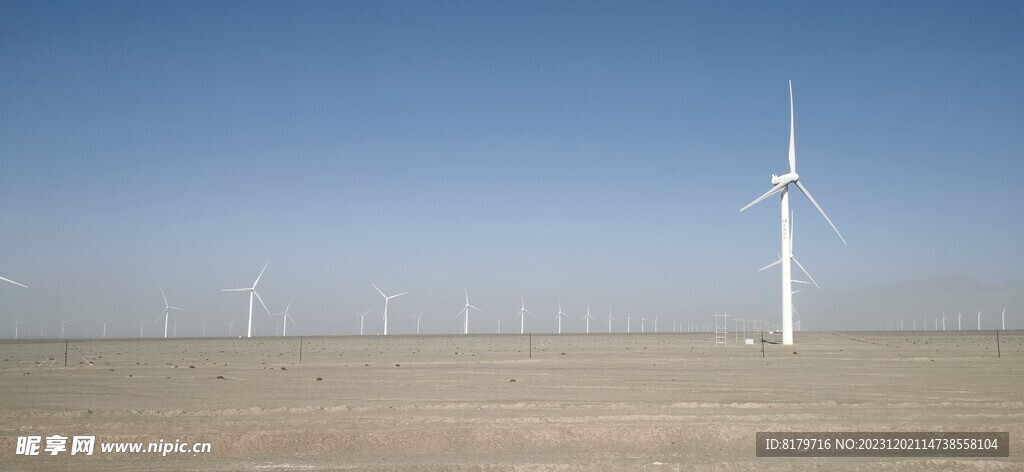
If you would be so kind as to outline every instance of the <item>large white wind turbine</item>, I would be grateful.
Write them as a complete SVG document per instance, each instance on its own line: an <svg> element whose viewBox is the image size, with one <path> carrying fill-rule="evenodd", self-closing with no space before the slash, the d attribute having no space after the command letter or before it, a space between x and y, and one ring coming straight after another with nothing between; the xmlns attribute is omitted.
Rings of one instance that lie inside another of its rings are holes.
<svg viewBox="0 0 1024 472"><path fill-rule="evenodd" d="M282 316L282 337L286 337L287 328L287 324L290 320L294 326L294 319L290 316L289 311L292 300L290 299L283 312L271 315L269 316Z"/></svg>
<svg viewBox="0 0 1024 472"><path fill-rule="evenodd" d="M845 244L845 240L827 215L811 194L800 181L796 169L795 134L795 123L792 90L792 81L789 81L791 118L790 122L789 167L789 173L779 176L773 174L771 180L773 186L770 190L747 205L740 209L741 212L777 193L781 193L781 237L782 295L783 345L793 345L792 287L792 273L790 261L792 260L792 247L790 241L790 234L789 185L794 184L818 210Z"/></svg>
<svg viewBox="0 0 1024 472"><path fill-rule="evenodd" d="M253 301L254 296L259 300L261 304L265 309L268 315L271 313L255 289L268 264L268 262L261 271L251 287L247 288L228 289L224 289L221 291L228 292L238 291L243 292L249 292L250 296L249 302L248 325L247 337L251 338L253 329L253 319L252 315Z"/></svg>
<svg viewBox="0 0 1024 472"><path fill-rule="evenodd" d="M153 324L161 318L159 317L164 317L165 321L164 338L168 338L168 322L170 310L188 311L186 309L170 306L168 302L165 294L161 287L157 287L159 288L165 303L165 307L159 316L154 320L152 324Z"/></svg>
<svg viewBox="0 0 1024 472"><path fill-rule="evenodd" d="M468 289L464 287L465 297L465 303L464 308L455 316L464 316L464 327L463 334L468 334L469 326L470 309L477 310L478 312L482 311L480 309L470 304L468 296ZM499 322L498 330L500 333L500 318L498 324Z"/></svg>
<svg viewBox="0 0 1024 472"><path fill-rule="evenodd" d="M559 300L558 305L558 313L556 316L557 326L557 330L558 334L561 334L561 330L562 320L563 317L567 316L562 310L562 308Z"/></svg>
<svg viewBox="0 0 1024 472"><path fill-rule="evenodd" d="M409 292L404 292L394 295L388 296L375 285L371 281L371 285L383 296L385 300L385 304L383 320L383 335L387 335L388 318L387 316L388 312L388 308L390 299L398 297L408 293Z"/></svg>
<svg viewBox="0 0 1024 472"><path fill-rule="evenodd" d="M525 330L525 320L526 314L533 315L530 311L525 308L525 303L523 297L521 297L521 311L517 314L515 318L519 318L521 322L520 334L524 334Z"/></svg>
<svg viewBox="0 0 1024 472"><path fill-rule="evenodd" d="M581 319L585 320L586 322L586 333L590 334L589 333L589 322L591 319L595 319L590 313L590 308L588 303L587 308L587 312Z"/></svg>

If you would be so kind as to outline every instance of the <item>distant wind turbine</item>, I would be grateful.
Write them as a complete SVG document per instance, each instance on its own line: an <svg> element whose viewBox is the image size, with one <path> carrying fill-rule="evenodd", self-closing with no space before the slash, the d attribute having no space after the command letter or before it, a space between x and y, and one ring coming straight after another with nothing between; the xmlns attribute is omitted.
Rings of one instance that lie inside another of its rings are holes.
<svg viewBox="0 0 1024 472"><path fill-rule="evenodd" d="M383 335L387 335L388 319L388 308L390 299L399 297L409 292L404 292L394 295L388 296L375 285L371 281L371 285L384 297L385 301L384 313L383 320Z"/></svg>
<svg viewBox="0 0 1024 472"><path fill-rule="evenodd" d="M631 320L632 320L630 312L627 312L627 333L628 335L631 331Z"/></svg>
<svg viewBox="0 0 1024 472"><path fill-rule="evenodd" d="M464 325L463 334L468 334L469 330L469 318L471 309L480 312L482 311L480 309L470 304L468 296L468 289L464 287L465 299L465 303L464 308L456 315L456 319L459 316L464 316ZM500 318L498 321L498 330L500 333Z"/></svg>
<svg viewBox="0 0 1024 472"><path fill-rule="evenodd" d="M253 316L252 318L253 300L254 297L259 300L261 304L265 309L269 316L270 312L266 306L262 299L256 291L256 287L268 264L268 262L261 271L251 288L222 289L223 292L249 292L250 295L249 300L248 323L247 337L251 339L253 331Z"/></svg>
<svg viewBox="0 0 1024 472"><path fill-rule="evenodd" d="M420 330L421 318L424 313L425 312L421 311L420 314L414 317L412 317L416 319L416 334L418 335L420 334Z"/></svg>
<svg viewBox="0 0 1024 472"><path fill-rule="evenodd" d="M1002 330L1005 330L1005 315L1006 307L1004 306L1002 310Z"/></svg>
<svg viewBox="0 0 1024 472"><path fill-rule="evenodd" d="M612 329L612 321L615 319L613 318L611 310L609 310L609 314L607 318L608 324L608 333L611 333Z"/></svg>
<svg viewBox="0 0 1024 472"><path fill-rule="evenodd" d="M525 330L525 320L526 314L533 315L530 311L525 308L525 303L523 297L521 297L521 311L517 314L515 318L519 318L521 322L520 334L524 334Z"/></svg>
<svg viewBox="0 0 1024 472"><path fill-rule="evenodd" d="M107 332L107 325L113 320L108 320L103 323L103 338L106 338Z"/></svg>
<svg viewBox="0 0 1024 472"><path fill-rule="evenodd" d="M557 330L558 334L561 334L562 318L568 315L564 314L559 300L558 305L558 313L556 316L557 326Z"/></svg>
<svg viewBox="0 0 1024 472"><path fill-rule="evenodd" d="M591 317L589 304L587 306L587 313L581 319L585 320L586 322L586 333L590 334L589 333L589 322L591 319L595 319L592 315Z"/></svg>
<svg viewBox="0 0 1024 472"><path fill-rule="evenodd" d="M282 316L282 337L286 337L287 329L287 324L290 320L294 326L294 320L289 313L290 307L292 300L290 299L283 312L274 314L269 316Z"/></svg>
<svg viewBox="0 0 1024 472"><path fill-rule="evenodd" d="M359 334L362 335L364 334L364 324L365 316L371 311L369 310L361 313L357 311L353 310L353 311L356 315L360 316L360 330Z"/></svg>
<svg viewBox="0 0 1024 472"><path fill-rule="evenodd" d="M641 316L641 333L645 333L645 324L647 320L642 314Z"/></svg>
<svg viewBox="0 0 1024 472"><path fill-rule="evenodd" d="M29 322L27 321L22 321L15 316L15 318L14 316L16 322L15 327L16 327L15 332L15 339L17 340L19 336L19 329L20 325L25 324L29 324Z"/></svg>
<svg viewBox="0 0 1024 472"><path fill-rule="evenodd" d="M961 331L962 329L962 312L959 312L958 310L958 331Z"/></svg>
<svg viewBox="0 0 1024 472"><path fill-rule="evenodd" d="M980 320L981 312L982 314L983 310L977 310L977 320L978 326L977 328L980 332L981 329Z"/></svg>
<svg viewBox="0 0 1024 472"><path fill-rule="evenodd" d="M66 324L71 322L73 320L63 320L59 318L58 319L61 323L61 329L60 340L62 341L64 340L65 328Z"/></svg>
<svg viewBox="0 0 1024 472"><path fill-rule="evenodd" d="M188 311L186 309L170 306L168 302L165 294L161 287L157 287L159 288L165 303L165 307L161 313L151 324L155 324L161 317L164 317L165 322L164 331L164 338L168 338L168 322L170 310Z"/></svg>
<svg viewBox="0 0 1024 472"><path fill-rule="evenodd" d="M789 201L789 185L794 184L818 210L845 244L845 240L818 203L800 181L800 176L796 173L795 125L792 85L790 80L790 105L791 117L790 124L789 165L789 173L779 176L773 174L771 181L773 186L770 190L747 205L740 209L741 212L777 193L781 193L781 247L782 253L780 258L782 269L782 307L783 329L783 345L793 345L792 285L792 273L790 261L792 260L792 247L789 241L791 226L788 220L790 216Z"/></svg>

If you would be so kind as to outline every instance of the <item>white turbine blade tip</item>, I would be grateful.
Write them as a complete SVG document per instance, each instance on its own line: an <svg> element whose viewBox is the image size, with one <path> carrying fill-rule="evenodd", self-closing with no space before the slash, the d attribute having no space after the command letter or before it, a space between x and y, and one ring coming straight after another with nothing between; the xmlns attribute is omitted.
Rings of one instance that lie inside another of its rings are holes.
<svg viewBox="0 0 1024 472"><path fill-rule="evenodd" d="M784 188L786 184L781 183L776 185L771 189L764 194L745 206L740 209L740 213L751 207L780 191Z"/></svg>
<svg viewBox="0 0 1024 472"><path fill-rule="evenodd" d="M20 286L24 288L28 288L28 286L4 277L0 277L0 280L2 280L12 284Z"/></svg>

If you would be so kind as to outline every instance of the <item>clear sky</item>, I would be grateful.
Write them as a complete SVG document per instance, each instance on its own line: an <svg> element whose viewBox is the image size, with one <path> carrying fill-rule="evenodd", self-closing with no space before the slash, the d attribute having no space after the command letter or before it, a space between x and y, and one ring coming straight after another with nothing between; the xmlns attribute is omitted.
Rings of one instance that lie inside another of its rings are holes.
<svg viewBox="0 0 1024 472"><path fill-rule="evenodd" d="M659 319L662 332L674 322L711 323L715 311L778 322L779 271L755 271L778 257L779 201L775 197L741 214L738 209L768 189L770 174L787 172L788 80L794 81L798 172L849 242L845 247L802 195L794 195L796 254L823 287L794 297L802 316L819 329L862 328L851 295L875 286L954 275L978 279L988 286L1024 287L1024 197L1024 3L1010 2L0 2L0 274L29 286L0 285L0 337L13 337L15 315L31 336L57 337L60 318L69 319L68 336L98 336L107 319L111 335L139 335L139 320L152 321L163 309L158 286L181 308L179 334L197 335L202 322L243 324L247 297L219 289L249 286L265 262L270 264L257 290L276 313L292 298L296 334L350 334L359 330L354 310L371 310L366 331L379 332L383 300L369 284L408 295L392 300L390 331L410 333L421 310L425 332L448 333L459 330L464 286L482 313L471 318L471 331L494 331L499 316L506 331L525 296L530 331L551 331L558 300L571 316L564 329L579 332L586 306L602 321L611 309L623 331L625 312ZM1014 288L1004 298L979 300L990 310L1024 296ZM273 335L274 327L259 308L257 333Z"/></svg>

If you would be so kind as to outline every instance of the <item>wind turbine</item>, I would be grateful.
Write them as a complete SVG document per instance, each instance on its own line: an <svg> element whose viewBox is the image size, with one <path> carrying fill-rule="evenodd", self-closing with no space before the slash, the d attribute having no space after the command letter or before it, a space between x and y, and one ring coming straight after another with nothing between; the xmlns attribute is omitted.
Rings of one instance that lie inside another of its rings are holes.
<svg viewBox="0 0 1024 472"><path fill-rule="evenodd" d="M657 314L654 320L654 332L657 333L658 333L658 316Z"/></svg>
<svg viewBox="0 0 1024 472"><path fill-rule="evenodd" d="M108 320L103 323L103 338L106 338L107 330L107 325L113 320Z"/></svg>
<svg viewBox="0 0 1024 472"><path fill-rule="evenodd" d="M980 321L980 316L983 310L977 310L977 316L978 328L976 328L980 331L981 330Z"/></svg>
<svg viewBox="0 0 1024 472"><path fill-rule="evenodd" d="M958 331L961 331L962 329L962 312L959 312L958 310Z"/></svg>
<svg viewBox="0 0 1024 472"><path fill-rule="evenodd" d="M627 333L628 335L631 331L631 319L632 321L631 315L628 311L627 313Z"/></svg>
<svg viewBox="0 0 1024 472"><path fill-rule="evenodd" d="M1005 330L1005 315L1006 307L1004 306L1002 310L1002 330Z"/></svg>
<svg viewBox="0 0 1024 472"><path fill-rule="evenodd" d="M248 326L247 337L251 338L253 330L253 319L252 315L253 301L254 297L259 300L261 304L265 309L268 315L271 313L255 289L268 264L268 262L261 271L251 288L222 289L223 292L232 292L236 291L243 292L249 292L250 296L249 301Z"/></svg>
<svg viewBox="0 0 1024 472"><path fill-rule="evenodd" d="M287 305L285 310L283 312L271 315L269 316L282 316L282 337L286 337L287 328L287 324L289 320L294 324L294 319L290 316L289 311L292 300L290 299Z"/></svg>
<svg viewBox="0 0 1024 472"><path fill-rule="evenodd" d="M364 335L364 323L365 317L370 311L371 310L364 311L366 312L361 313L357 311L353 310L353 311L356 315L360 316L360 335Z"/></svg>
<svg viewBox="0 0 1024 472"><path fill-rule="evenodd" d="M944 312L942 314L942 331L945 331L946 329L946 316Z"/></svg>
<svg viewBox="0 0 1024 472"><path fill-rule="evenodd" d="M388 319L387 315L389 302L390 299L395 298L408 293L409 292L404 292L394 295L388 296L375 285L371 281L371 285L385 298L385 304L383 320L384 325L383 328L383 335L387 335L387 329Z"/></svg>
<svg viewBox="0 0 1024 472"><path fill-rule="evenodd" d="M794 184L818 210L845 244L845 240L818 203L800 181L796 169L795 134L795 123L792 90L792 84L790 80L790 109L791 113L790 128L790 139L788 159L789 163L789 173L779 176L773 174L771 181L773 186L770 190L747 205L740 209L741 212L777 193L781 193L781 247L782 253L780 259L782 267L782 307L783 329L783 345L793 345L792 286L792 273L790 261L792 260L792 247L790 241L790 232L789 185Z"/></svg>
<svg viewBox="0 0 1024 472"><path fill-rule="evenodd" d="M17 340L19 335L19 329L20 325L25 324L29 324L29 322L27 321L22 321L15 316L16 323L15 338L13 338Z"/></svg>
<svg viewBox="0 0 1024 472"><path fill-rule="evenodd" d="M421 313L413 318L415 318L417 323L416 326L416 334L419 335L420 333L420 326L421 318L424 312L422 310Z"/></svg>
<svg viewBox="0 0 1024 472"><path fill-rule="evenodd" d="M564 312L563 314L562 308L559 300L558 305L558 313L556 316L557 326L557 330L558 334L561 334L561 330L562 320L563 317L567 316Z"/></svg>
<svg viewBox="0 0 1024 472"><path fill-rule="evenodd" d="M642 314L641 317L641 333L644 333L645 331L645 327L646 319Z"/></svg>
<svg viewBox="0 0 1024 472"><path fill-rule="evenodd" d="M202 335L204 338L207 334L207 326L214 323L208 322L204 322L202 325Z"/></svg>
<svg viewBox="0 0 1024 472"><path fill-rule="evenodd" d="M525 330L525 314L534 315L529 310L525 309L525 303L523 297L521 297L521 311L517 314L515 318L519 318L521 321L521 329L520 334L524 334Z"/></svg>
<svg viewBox="0 0 1024 472"><path fill-rule="evenodd" d="M188 311L181 308L170 306L168 302L165 294L161 287L157 287L159 288L165 303L165 308L158 317L154 319L153 324L161 318L159 317L164 317L165 323L164 338L168 338L168 326L169 314L170 310Z"/></svg>
<svg viewBox="0 0 1024 472"><path fill-rule="evenodd" d="M465 305L463 309L456 315L456 318L464 315L464 327L463 334L468 334L469 326L469 321L470 309L474 309L481 313L480 309L470 304L468 297L468 289L464 287L465 297ZM500 333L500 318L498 324L498 330Z"/></svg>
<svg viewBox="0 0 1024 472"><path fill-rule="evenodd" d="M615 319L613 318L611 310L609 310L609 314L607 319L608 321L608 333L611 333L612 327L612 321Z"/></svg>
<svg viewBox="0 0 1024 472"><path fill-rule="evenodd" d="M140 327L140 338L143 338L144 336L144 327L145 325L144 321L140 320L139 319Z"/></svg>
<svg viewBox="0 0 1024 472"><path fill-rule="evenodd" d="M64 337L65 327L67 323L71 322L71 320L63 320L59 318L58 319L61 323L61 331L60 340L63 341Z"/></svg>
<svg viewBox="0 0 1024 472"><path fill-rule="evenodd" d="M582 319L586 321L586 333L590 334L589 333L589 321L595 318L591 317L589 303L587 306L587 312Z"/></svg>

